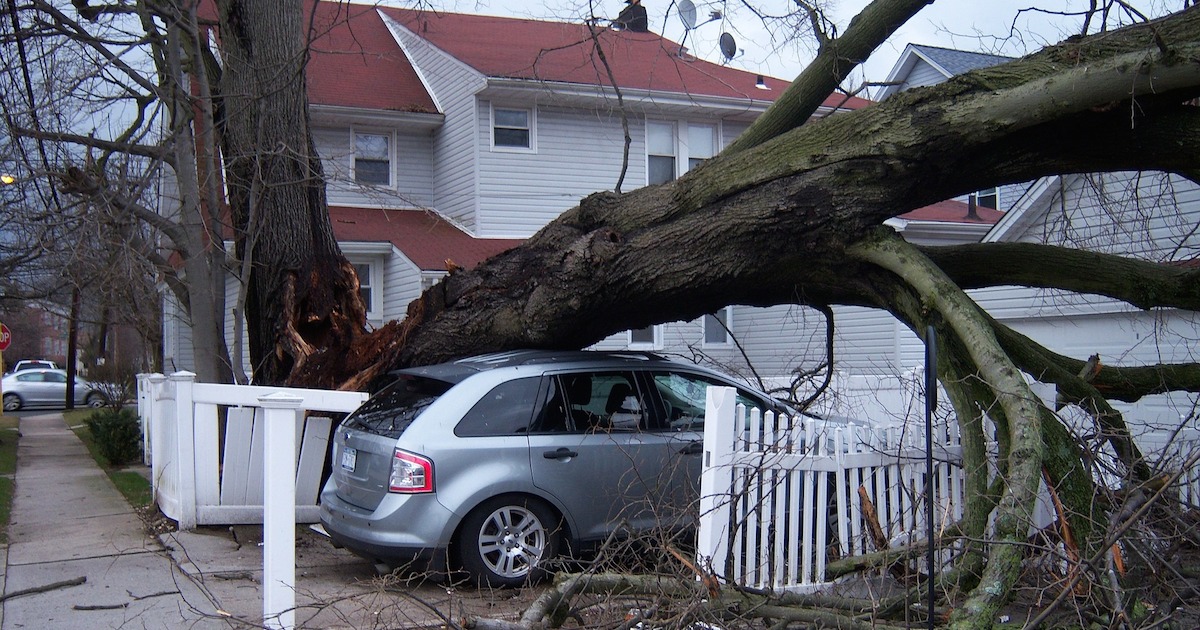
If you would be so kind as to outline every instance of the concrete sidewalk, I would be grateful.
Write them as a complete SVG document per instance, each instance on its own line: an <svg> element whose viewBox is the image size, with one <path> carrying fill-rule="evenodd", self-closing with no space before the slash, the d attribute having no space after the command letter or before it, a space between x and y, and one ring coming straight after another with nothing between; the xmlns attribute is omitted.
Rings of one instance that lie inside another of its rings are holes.
<svg viewBox="0 0 1200 630"><path fill-rule="evenodd" d="M36 628L242 628L263 626L261 588L262 562L260 526L207 527L153 536L64 422L61 412L21 418L14 502L7 549L0 548L2 601L0 630ZM411 586L377 578L371 563L336 548L306 527L297 527L297 628L339 628L440 626L443 613L456 621L473 614L514 618L537 593L527 590L496 594L429 584Z"/></svg>

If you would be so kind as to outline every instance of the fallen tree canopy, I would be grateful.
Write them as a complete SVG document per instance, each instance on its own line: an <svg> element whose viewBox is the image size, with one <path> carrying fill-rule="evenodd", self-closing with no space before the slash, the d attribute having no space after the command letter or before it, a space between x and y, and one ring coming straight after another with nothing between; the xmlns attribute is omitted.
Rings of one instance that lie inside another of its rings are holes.
<svg viewBox="0 0 1200 630"><path fill-rule="evenodd" d="M762 306L800 302L811 306L858 305L888 310L920 336L932 325L944 341L942 383L950 392L970 446L965 467L978 477L987 469L977 417L985 408L999 430L1001 487L992 499L973 481L965 536L990 539L986 551L972 560L975 587L955 610L951 623L960 628L987 628L1018 577L1031 509L1043 474L1062 499L1064 520L1086 558L1102 543L1105 527L1081 448L1030 390L1021 372L1044 375L1078 401L1087 399L1134 479L1149 476L1108 408L1105 395L1129 401L1165 389L1200 392L1200 374L1195 365L1104 367L1094 377L1078 374L1083 361L1059 356L994 322L964 293L967 288L1017 284L1109 295L1143 309L1162 307L1195 309L1200 300L1196 272L1065 248L1004 244L919 250L881 226L883 221L919 207L987 187L1070 173L1159 170L1196 178L1200 135L1200 9L1192 8L1153 22L1071 40L1004 65L966 74L933 87L914 89L860 110L809 121L829 73L803 74L742 141L673 182L621 195L597 192L519 246L470 270L455 272L411 304L407 318L354 341L353 348L331 348L310 357L293 382L359 388L390 369L517 347L580 348L619 331L667 321L691 320L731 304ZM874 38L887 35L873 20L907 20L924 2L880 0L846 32L848 38L873 28Z"/></svg>
<svg viewBox="0 0 1200 630"><path fill-rule="evenodd" d="M1194 8L1158 21L1064 43L1005 65L966 74L936 86L912 90L861 110L805 123L815 106L791 112L791 129L753 147L715 157L674 182L621 195L597 192L519 246L471 270L454 273L415 301L402 325L385 327L362 345L371 362L341 366L336 349L292 377L297 382L332 384L362 382L361 373L435 362L479 352L517 347L578 348L618 331L666 321L690 320L730 304L767 305L788 303L861 305L888 309L894 274L845 253L887 218L980 188L1059 174L1152 168L1189 175L1195 172L1200 118L1190 102L1200 91L1196 54L1200 49L1200 18ZM988 243L926 252L962 289L1011 284L1108 294L1142 308L1165 307L1194 308L1199 300L1197 272L1051 246Z"/></svg>

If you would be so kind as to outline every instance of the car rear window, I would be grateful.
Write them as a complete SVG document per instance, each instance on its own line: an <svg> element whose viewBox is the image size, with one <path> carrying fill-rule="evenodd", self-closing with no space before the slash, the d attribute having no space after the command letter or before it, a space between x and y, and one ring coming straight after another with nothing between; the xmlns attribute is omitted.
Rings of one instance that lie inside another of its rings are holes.
<svg viewBox="0 0 1200 630"><path fill-rule="evenodd" d="M454 385L440 380L410 375L402 375L395 381L371 397L345 420L344 426L388 437L398 437L420 413Z"/></svg>

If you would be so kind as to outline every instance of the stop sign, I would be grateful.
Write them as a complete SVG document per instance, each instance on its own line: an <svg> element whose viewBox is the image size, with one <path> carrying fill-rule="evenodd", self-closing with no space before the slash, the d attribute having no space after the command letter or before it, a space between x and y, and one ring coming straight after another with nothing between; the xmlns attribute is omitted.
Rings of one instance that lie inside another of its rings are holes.
<svg viewBox="0 0 1200 630"><path fill-rule="evenodd" d="M10 345L12 338L11 332L7 326L1 323L0 324L0 352L6 350Z"/></svg>

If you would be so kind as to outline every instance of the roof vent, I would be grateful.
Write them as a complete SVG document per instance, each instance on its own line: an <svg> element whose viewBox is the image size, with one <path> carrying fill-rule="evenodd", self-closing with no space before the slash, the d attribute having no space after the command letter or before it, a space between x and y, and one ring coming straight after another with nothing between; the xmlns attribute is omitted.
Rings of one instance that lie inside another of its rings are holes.
<svg viewBox="0 0 1200 630"><path fill-rule="evenodd" d="M764 75L758 74L760 75L756 75L756 80L755 87L761 90L770 90L771 88L766 84Z"/></svg>

